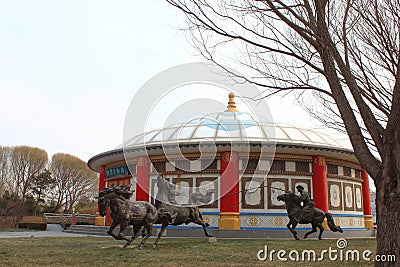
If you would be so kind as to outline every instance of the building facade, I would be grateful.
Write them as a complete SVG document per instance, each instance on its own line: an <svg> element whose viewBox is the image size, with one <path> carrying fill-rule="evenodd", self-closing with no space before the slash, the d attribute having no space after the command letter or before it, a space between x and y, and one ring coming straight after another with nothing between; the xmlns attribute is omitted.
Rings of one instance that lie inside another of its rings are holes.
<svg viewBox="0 0 400 267"><path fill-rule="evenodd" d="M200 207L204 218L213 228L235 230L263 230L286 229L288 219L284 203L276 199L284 191L295 191L296 185L301 185L311 194L317 208L333 214L336 224L347 230L359 230L373 227L370 204L370 193L367 173L362 168L355 157L351 146L325 134L312 130L295 127L291 125L257 121L252 114L237 111L234 100L234 95L230 94L227 111L215 114L210 114L181 125L175 125L148 132L133 138L122 147L96 155L89 160L88 165L93 170L99 172L99 191L105 186L126 184L135 190L133 200L154 202L157 191L156 177L160 173L169 181L175 185L180 194L176 201L181 204L190 203L192 195L197 192L204 194L209 190L213 190L213 197L209 203ZM99 225L109 225L112 220L100 218L95 222ZM310 227L307 225L299 225L299 229ZM190 224L180 227L199 227Z"/></svg>

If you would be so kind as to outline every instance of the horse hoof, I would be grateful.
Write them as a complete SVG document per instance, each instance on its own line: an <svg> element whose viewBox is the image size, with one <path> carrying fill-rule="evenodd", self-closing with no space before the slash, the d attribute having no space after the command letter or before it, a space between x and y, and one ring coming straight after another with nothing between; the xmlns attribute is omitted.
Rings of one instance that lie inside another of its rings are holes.
<svg viewBox="0 0 400 267"><path fill-rule="evenodd" d="M138 250L141 250L142 249L142 245L140 243L137 247Z"/></svg>
<svg viewBox="0 0 400 267"><path fill-rule="evenodd" d="M308 236L304 236L303 239L306 239L307 237Z"/></svg>
<svg viewBox="0 0 400 267"><path fill-rule="evenodd" d="M299 238L297 237L295 237L295 240L299 240Z"/></svg>
<svg viewBox="0 0 400 267"><path fill-rule="evenodd" d="M158 245L157 244L153 244L152 247L154 249L158 248Z"/></svg>

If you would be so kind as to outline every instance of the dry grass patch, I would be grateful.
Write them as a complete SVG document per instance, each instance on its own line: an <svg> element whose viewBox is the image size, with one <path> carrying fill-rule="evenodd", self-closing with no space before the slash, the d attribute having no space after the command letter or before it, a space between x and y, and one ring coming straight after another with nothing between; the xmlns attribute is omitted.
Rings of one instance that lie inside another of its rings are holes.
<svg viewBox="0 0 400 267"><path fill-rule="evenodd" d="M201 238L186 239L176 238L163 238L157 249L150 248L155 239L150 239L142 250L138 250L134 247L124 249L120 247L124 242L115 240L109 237L66 237L60 238L56 237L46 238L36 238L0 239L0 266L117 266L121 267L126 266L231 266L299 266L318 266L325 265L342 266L372 266L372 263L362 262L329 261L327 257L325 261L312 263L306 262L279 262L276 257L273 262L268 260L264 262L257 259L257 252L267 244L269 250L284 250L289 251L293 249L300 251L313 249L318 253L323 249L337 249L336 240L302 240L298 241L290 240L260 240L238 239L218 239L218 243L204 243ZM367 249L373 251L374 257L376 243L375 239L354 239L348 240L348 249L363 251Z"/></svg>

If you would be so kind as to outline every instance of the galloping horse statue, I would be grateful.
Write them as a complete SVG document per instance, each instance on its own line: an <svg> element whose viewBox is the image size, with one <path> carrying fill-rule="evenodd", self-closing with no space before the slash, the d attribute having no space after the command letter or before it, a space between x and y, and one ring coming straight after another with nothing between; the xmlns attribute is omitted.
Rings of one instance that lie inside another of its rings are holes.
<svg viewBox="0 0 400 267"><path fill-rule="evenodd" d="M171 184L163 178L161 174L157 176L157 182L158 192L156 196L155 205L159 214L159 218L157 222L158 223L162 224L162 226L158 236L153 246L153 247L157 247L159 241L161 237L166 229L168 225L180 225L184 223L188 224L192 222L202 226L205 234L208 237L212 237L212 235L208 233L206 227L209 226L203 219L202 214L199 210L198 206L191 206L183 207L178 205L175 197L180 194L176 191L175 185Z"/></svg>
<svg viewBox="0 0 400 267"><path fill-rule="evenodd" d="M324 230L322 223L325 217L327 218L328 227L329 227L331 231L343 233L343 231L340 227L335 225L333 218L331 213L326 213L319 209L314 207L310 215L303 218L300 222L300 224L307 224L311 223L313 229L304 235L305 240L311 233L317 232L317 228L321 229L318 236L319 241L322 239L322 234ZM302 212L302 207L300 204L302 200L295 194L290 192L278 196L277 199L286 203L286 208L288 213L289 221L287 227L293 235L296 240L299 240L297 233L295 229L298 223L296 219Z"/></svg>
<svg viewBox="0 0 400 267"><path fill-rule="evenodd" d="M103 190L99 192L99 196L97 198L100 209L100 214L103 218L106 214L107 209L109 206L111 211L110 215L113 220L107 233L118 240L126 240L124 247L129 246L134 239L138 237L140 230L143 226L146 230L146 234L137 248L141 249L145 242L152 234L153 225L158 219L158 214L156 209L152 204L142 201L134 202L128 201L134 192L128 191L129 187L127 186L119 186L117 187L103 188ZM124 233L128 225L133 225L133 233L132 237L126 237ZM113 231L117 225L120 225L120 230L117 236Z"/></svg>

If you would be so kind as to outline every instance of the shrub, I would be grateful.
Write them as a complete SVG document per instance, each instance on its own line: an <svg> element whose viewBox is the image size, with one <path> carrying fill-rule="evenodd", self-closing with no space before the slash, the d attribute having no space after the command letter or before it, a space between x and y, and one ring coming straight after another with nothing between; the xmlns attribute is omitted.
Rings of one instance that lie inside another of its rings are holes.
<svg viewBox="0 0 400 267"><path fill-rule="evenodd" d="M25 228L35 230L46 230L47 227L47 223L30 222L22 222L18 224L18 228Z"/></svg>
<svg viewBox="0 0 400 267"><path fill-rule="evenodd" d="M10 216L0 216L0 228L14 228L16 227L14 217Z"/></svg>
<svg viewBox="0 0 400 267"><path fill-rule="evenodd" d="M42 216L23 216L21 222L24 223L45 223L44 217Z"/></svg>

